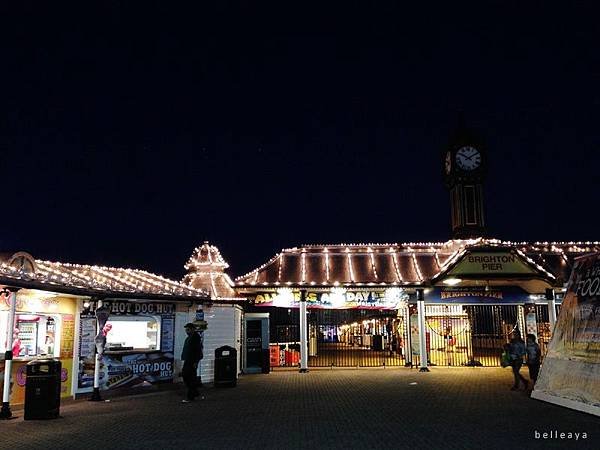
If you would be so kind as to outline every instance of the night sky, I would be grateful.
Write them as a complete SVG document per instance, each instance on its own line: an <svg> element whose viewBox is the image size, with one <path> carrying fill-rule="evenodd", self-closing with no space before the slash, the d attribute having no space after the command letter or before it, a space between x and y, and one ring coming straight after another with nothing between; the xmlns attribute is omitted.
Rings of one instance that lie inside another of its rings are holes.
<svg viewBox="0 0 600 450"><path fill-rule="evenodd" d="M60 10L55 2L21 3L18 11L2 6L2 16L10 22L2 45L0 138L3 218L0 228L0 246L3 251L25 250L42 259L141 268L179 279L193 248L207 239L219 247L236 277L261 264L281 249L307 243L441 241L450 239L449 197L442 180L442 153L462 111L468 124L487 141L489 170L485 189L489 235L508 240L599 240L596 220L600 139L600 28L594 3L552 9L543 2L482 2L409 9L405 2L365 7L373 2L345 2L329 7L283 2L276 8L220 1L198 9L183 9L170 2L100 2L94 9L85 1Z"/></svg>

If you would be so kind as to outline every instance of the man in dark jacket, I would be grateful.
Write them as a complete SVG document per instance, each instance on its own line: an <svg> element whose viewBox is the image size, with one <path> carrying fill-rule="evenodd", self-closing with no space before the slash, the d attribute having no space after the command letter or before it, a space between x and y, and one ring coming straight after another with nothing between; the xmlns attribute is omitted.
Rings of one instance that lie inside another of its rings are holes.
<svg viewBox="0 0 600 450"><path fill-rule="evenodd" d="M182 376L187 389L187 398L181 401L185 403L192 401L199 395L197 388L197 376L196 378L198 364L203 356L202 342L200 337L196 330L195 325L191 323L187 323L184 327L188 337L185 340L181 358L184 362L182 372Z"/></svg>

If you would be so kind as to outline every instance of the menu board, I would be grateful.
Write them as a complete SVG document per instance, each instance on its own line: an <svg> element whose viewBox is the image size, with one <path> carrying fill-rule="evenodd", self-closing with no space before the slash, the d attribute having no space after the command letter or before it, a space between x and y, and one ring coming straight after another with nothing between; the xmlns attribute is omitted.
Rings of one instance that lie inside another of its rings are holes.
<svg viewBox="0 0 600 450"><path fill-rule="evenodd" d="M73 314L63 314L62 317L62 326L61 339L60 358L72 358L73 356L74 331L75 327L75 322Z"/></svg>
<svg viewBox="0 0 600 450"><path fill-rule="evenodd" d="M174 345L174 323L175 321L174 316L163 316L161 326L161 344L160 349L165 352L172 352Z"/></svg>
<svg viewBox="0 0 600 450"><path fill-rule="evenodd" d="M82 316L80 322L80 334L79 353L80 357L92 357L95 352L95 341L94 341L96 333L96 318L92 316L88 317Z"/></svg>

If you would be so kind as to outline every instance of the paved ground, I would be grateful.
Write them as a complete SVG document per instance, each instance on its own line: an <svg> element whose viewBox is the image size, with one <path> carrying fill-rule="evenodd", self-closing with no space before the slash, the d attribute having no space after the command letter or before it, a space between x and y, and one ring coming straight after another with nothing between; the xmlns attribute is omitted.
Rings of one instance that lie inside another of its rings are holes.
<svg viewBox="0 0 600 450"><path fill-rule="evenodd" d="M55 448L100 449L157 449L216 448L239 449L262 448L360 448L364 449L423 448L431 449L528 448L600 448L600 418L530 399L525 392L510 392L511 374L509 370L486 368L434 368L429 374L403 368L383 369L361 369L313 370L308 374L286 371L242 377L236 388L222 389L204 388L205 399L195 403L180 404L181 393L173 390L134 396L114 398L110 403L92 403L79 401L63 406L61 419L49 421L24 421L20 418L0 423L0 449L51 449ZM587 440L535 440L535 432L587 432Z"/></svg>

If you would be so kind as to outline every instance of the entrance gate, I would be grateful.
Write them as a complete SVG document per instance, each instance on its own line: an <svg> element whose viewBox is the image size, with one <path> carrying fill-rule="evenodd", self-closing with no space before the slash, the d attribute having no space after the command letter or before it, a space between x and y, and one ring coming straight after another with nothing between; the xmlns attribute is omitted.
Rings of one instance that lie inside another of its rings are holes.
<svg viewBox="0 0 600 450"><path fill-rule="evenodd" d="M418 356L405 355L405 349L409 347L407 323L416 323L415 310L410 308L410 319L394 310L334 309L310 309L308 316L308 367L365 367L404 366L406 361L416 365L419 360ZM512 332L517 331L525 338L526 325L522 305L478 305L426 304L426 342L430 365L445 366L499 366L503 345L509 341ZM300 358L299 317L298 309L269 308L271 321L270 362L271 367L298 367ZM550 335L547 305L535 305L538 337L543 356ZM411 338L413 351L418 352L418 327L412 326Z"/></svg>
<svg viewBox="0 0 600 450"><path fill-rule="evenodd" d="M429 350L429 361L431 365L457 366L499 366L503 345L509 341L512 332L518 330L524 330L523 324L519 323L522 316L519 312L519 305L426 305L426 331L429 335L430 346Z"/></svg>
<svg viewBox="0 0 600 450"><path fill-rule="evenodd" d="M402 343L404 339L404 319L396 317L396 311L361 310L357 309L345 310L324 310L312 310L309 315L309 366L316 367L364 367L403 366Z"/></svg>

